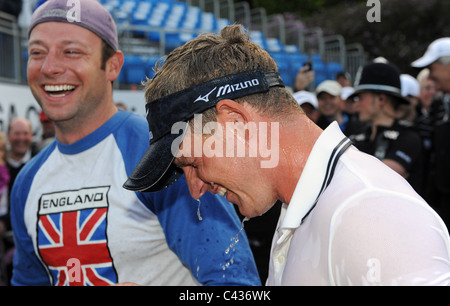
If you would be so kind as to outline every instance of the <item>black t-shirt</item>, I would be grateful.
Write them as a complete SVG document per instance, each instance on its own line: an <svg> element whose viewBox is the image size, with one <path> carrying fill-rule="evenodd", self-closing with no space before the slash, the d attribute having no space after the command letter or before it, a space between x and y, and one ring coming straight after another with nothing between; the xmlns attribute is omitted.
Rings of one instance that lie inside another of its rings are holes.
<svg viewBox="0 0 450 306"><path fill-rule="evenodd" d="M422 140L418 132L410 125L395 120L393 125L389 127L381 126L377 126L376 137L372 140L369 139L372 132L372 127L368 127L362 134L351 135L350 138L355 146L360 150L376 157L381 160L388 159L398 162L409 174L408 181L418 193L422 193L423 183L423 162L422 155L423 147Z"/></svg>

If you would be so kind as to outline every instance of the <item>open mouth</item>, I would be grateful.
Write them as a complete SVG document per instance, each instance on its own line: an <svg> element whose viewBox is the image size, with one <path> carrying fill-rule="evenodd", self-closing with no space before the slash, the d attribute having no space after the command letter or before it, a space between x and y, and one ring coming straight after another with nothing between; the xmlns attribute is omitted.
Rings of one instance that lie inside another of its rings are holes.
<svg viewBox="0 0 450 306"><path fill-rule="evenodd" d="M59 98L59 97L63 97L69 94L73 91L74 91L76 87L72 85L68 85L64 84L66 85L45 85L44 88L45 91L49 96Z"/></svg>

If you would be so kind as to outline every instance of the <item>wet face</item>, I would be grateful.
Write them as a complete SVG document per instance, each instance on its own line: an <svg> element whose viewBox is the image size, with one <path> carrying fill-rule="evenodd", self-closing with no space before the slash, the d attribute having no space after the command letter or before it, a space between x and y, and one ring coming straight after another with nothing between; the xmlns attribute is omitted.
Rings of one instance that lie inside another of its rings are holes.
<svg viewBox="0 0 450 306"><path fill-rule="evenodd" d="M268 169L262 169L258 158L246 156L236 156L236 154L219 154L218 147L226 148L227 143L233 142L242 141L242 138L236 135L236 130L227 134L224 126L223 133L216 133L213 135L207 135L196 133L192 131L187 132L180 147L183 154L174 160L175 165L181 168L185 175L192 198L198 199L208 191L220 195L225 196L228 201L237 205L244 216L249 217L260 216L272 206L277 200L270 184L268 184L265 178L265 172ZM202 148L195 151L195 144L202 144Z"/></svg>

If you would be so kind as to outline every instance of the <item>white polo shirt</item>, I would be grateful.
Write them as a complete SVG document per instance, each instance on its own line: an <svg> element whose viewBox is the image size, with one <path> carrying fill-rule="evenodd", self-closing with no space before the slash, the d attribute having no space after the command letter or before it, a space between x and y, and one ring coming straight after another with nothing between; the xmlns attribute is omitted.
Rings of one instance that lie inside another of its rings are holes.
<svg viewBox="0 0 450 306"><path fill-rule="evenodd" d="M346 148L348 142L334 121L317 140L309 157L289 205L284 204L273 240L267 285L425 285L450 284L450 238L446 227L442 220L402 177L374 157L361 152L352 146Z"/></svg>

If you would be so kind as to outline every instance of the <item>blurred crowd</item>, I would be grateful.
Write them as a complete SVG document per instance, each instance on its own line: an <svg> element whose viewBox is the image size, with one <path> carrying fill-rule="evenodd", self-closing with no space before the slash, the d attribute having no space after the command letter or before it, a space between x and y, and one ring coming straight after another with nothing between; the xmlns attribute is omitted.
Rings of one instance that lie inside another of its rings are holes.
<svg viewBox="0 0 450 306"><path fill-rule="evenodd" d="M407 179L414 188L441 216L448 226L450 214L450 181L447 176L450 169L450 134L449 111L450 67L447 62L450 55L450 38L441 38L432 43L423 57L411 64L418 71L416 76L401 73L396 65L381 57L372 60L359 70L355 81L344 71L337 74L335 79L322 82L313 90L307 90L314 79L314 70L304 67L298 71L294 92L294 96L307 115L322 128L326 128L332 121L337 121L341 129L353 142L358 149L377 157Z"/></svg>
<svg viewBox="0 0 450 306"><path fill-rule="evenodd" d="M332 122L336 121L344 134L349 137L358 149L372 155L382 161L407 180L411 185L439 214L448 227L450 227L450 181L447 176L450 170L450 38L441 38L431 43L424 55L411 64L418 71L415 76L402 73L395 64L384 58L374 59L361 68L354 80L345 70L337 74L335 78L321 82L315 89L310 88L315 76L314 67L306 65L298 71L293 94L298 103L309 118L324 130ZM0 240L0 285L8 284L12 274L12 262L14 247L9 209L9 197L16 175L31 158L55 139L55 127L45 114L41 112L42 139L34 143L30 121L24 118L14 118L9 123L8 130L4 133L0 133ZM262 280L266 278L267 264L272 234L279 216L280 202L262 218L247 223L246 230ZM0 9L16 16L21 7L21 1L0 2ZM116 107L127 108L122 103Z"/></svg>

